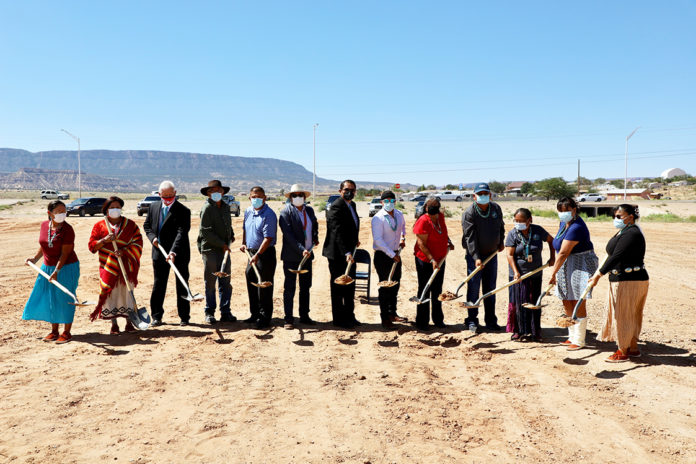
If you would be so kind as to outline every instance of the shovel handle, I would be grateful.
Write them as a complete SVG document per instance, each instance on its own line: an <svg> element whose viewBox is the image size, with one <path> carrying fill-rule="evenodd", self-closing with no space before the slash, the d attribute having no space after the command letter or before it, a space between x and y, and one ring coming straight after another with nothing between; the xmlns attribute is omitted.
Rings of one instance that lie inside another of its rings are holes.
<svg viewBox="0 0 696 464"><path fill-rule="evenodd" d="M483 261L481 265L472 271L457 288L455 294L458 295L462 287L481 270L485 267L485 265L493 259L497 255L498 251L496 250Z"/></svg>
<svg viewBox="0 0 696 464"><path fill-rule="evenodd" d="M357 250L357 245L356 245L351 256L352 258L348 263L344 275L348 275L353 264L355 258L355 254Z"/></svg>
<svg viewBox="0 0 696 464"><path fill-rule="evenodd" d="M119 264L120 269L123 275L124 281L126 285L127 290L133 295L133 290L131 286L123 263L121 257L117 255L117 259ZM104 220L106 224L109 231L113 231L113 228L106 217ZM112 246L115 252L119 251L116 241L112 241ZM134 300L134 304L137 310L137 305Z"/></svg>
<svg viewBox="0 0 696 464"><path fill-rule="evenodd" d="M388 281L392 282L393 275L395 271L396 265L397 267L397 263L395 260L392 266L388 279ZM402 249L400 247L396 254L396 256L400 256L400 253Z"/></svg>
<svg viewBox="0 0 696 464"><path fill-rule="evenodd" d="M173 270L175 274L179 280L186 289L190 297L191 296L192 296L188 285L184 279L181 275L174 263L170 260L167 260L167 261ZM165 260L168 255L163 247L158 243L157 245L160 251L165 257Z"/></svg>
<svg viewBox="0 0 696 464"><path fill-rule="evenodd" d="M484 299L495 294L532 276L542 271L551 265L548 261L547 263L534 270L527 273L514 280L510 281L503 285L487 293L480 297L476 304L479 304Z"/></svg>
<svg viewBox="0 0 696 464"><path fill-rule="evenodd" d="M436 276L440 270L445 261L447 257L447 253L443 259L438 263L438 267L432 272L431 276L425 286L421 295L419 299L422 302ZM448 251L449 253L449 248Z"/></svg>
<svg viewBox="0 0 696 464"><path fill-rule="evenodd" d="M577 313L579 308L582 303L586 298L589 292L594 286L588 283L580 298L577 302L574 308L572 315L572 320L578 320ZM606 261L608 259L608 255L606 255L598 266L598 269L600 269Z"/></svg>
<svg viewBox="0 0 696 464"><path fill-rule="evenodd" d="M230 253L229 248L228 246L228 248L225 252L223 259L222 264L220 271L220 273L224 273L224 269L228 258Z"/></svg>
<svg viewBox="0 0 696 464"><path fill-rule="evenodd" d="M537 298L536 306L540 306L543 298L550 293L551 289L553 288L555 284L550 284L540 295L538 299Z"/></svg>
<svg viewBox="0 0 696 464"><path fill-rule="evenodd" d="M307 260L311 254L313 248L313 246L312 246L307 250L310 254L307 255L303 257L298 267L297 271L300 271Z"/></svg>
<svg viewBox="0 0 696 464"><path fill-rule="evenodd" d="M251 263L253 270L254 270L257 277L258 283L261 284L262 280L259 272L255 264L251 262L252 258L251 254L249 253L248 249L245 249L245 252L248 257L250 263Z"/></svg>
<svg viewBox="0 0 696 464"><path fill-rule="evenodd" d="M64 286L58 282L54 280L50 280L50 276L33 263L30 260L26 263L31 267L38 273L47 279L51 283L61 290L63 292L72 298L73 298L74 302L78 302L77 297Z"/></svg>

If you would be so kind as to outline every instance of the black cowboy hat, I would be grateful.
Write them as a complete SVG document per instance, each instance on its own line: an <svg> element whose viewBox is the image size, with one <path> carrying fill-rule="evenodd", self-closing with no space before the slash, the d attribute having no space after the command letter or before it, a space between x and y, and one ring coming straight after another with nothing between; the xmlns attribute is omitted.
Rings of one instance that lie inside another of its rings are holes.
<svg viewBox="0 0 696 464"><path fill-rule="evenodd" d="M208 194L208 189L215 187L219 187L223 188L224 194L228 193L230 189L231 188L227 186L223 186L220 180L213 180L209 181L207 186L200 189L201 194L207 196Z"/></svg>

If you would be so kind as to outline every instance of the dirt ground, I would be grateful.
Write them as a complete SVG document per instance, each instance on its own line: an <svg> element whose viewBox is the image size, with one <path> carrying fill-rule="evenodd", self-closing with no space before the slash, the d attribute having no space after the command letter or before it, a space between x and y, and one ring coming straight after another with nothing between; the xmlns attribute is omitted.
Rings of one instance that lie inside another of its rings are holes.
<svg viewBox="0 0 696 464"><path fill-rule="evenodd" d="M277 462L281 463L540 462L696 462L696 282L696 240L693 224L643 224L648 244L646 262L651 280L640 346L644 356L630 363L610 364L604 361L616 346L594 340L602 324L608 281L603 278L589 305L589 347L571 353L558 345L565 333L552 325L562 306L554 297L543 311L544 343L515 343L506 332L474 334L463 330L465 310L456 303L445 303L446 330L423 334L405 324L397 331L382 331L376 301L376 274L372 273L372 301L357 300L356 315L364 324L355 331L337 330L327 323L330 319L328 264L320 256L315 265L311 316L321 323L313 328L282 329L282 270L276 272L274 328L262 332L239 323L203 325L203 303L192 304L192 326L180 327L176 316L173 274L165 304L165 325L136 334L109 336L107 321L88 322L89 308L77 309L72 342L61 346L40 341L49 331L48 323L21 321L22 310L36 276L22 262L35 252L44 202L33 202L0 212L0 290L0 376L0 462ZM95 299L98 286L98 259L87 250L87 237L97 218L68 218L75 229L82 276L78 293L82 299ZM447 221L456 250L448 258L444 287L453 290L466 273L458 216ZM233 254L233 315L248 318L248 302L243 277L244 255ZM416 292L416 269L411 254L407 256L399 299L401 314L414 319L416 306L407 299ZM151 245L146 243L136 296L141 304L148 305L152 286ZM600 256L613 231L610 223L589 223L592 239ZM192 291L203 292L202 261L194 248L191 263ZM363 248L372 248L365 205L361 204ZM500 293L495 307L501 325L506 321L507 291ZM189 201L194 217L190 238L195 248L200 202ZM507 264L500 257L498 284L507 280ZM555 232L556 222L541 218L535 222ZM130 200L125 212L142 226ZM415 220L408 210L409 250L414 242L410 229ZM233 219L234 230L241 238L241 218ZM521 204L505 203L507 214ZM322 215L320 236L323 241L325 229Z"/></svg>

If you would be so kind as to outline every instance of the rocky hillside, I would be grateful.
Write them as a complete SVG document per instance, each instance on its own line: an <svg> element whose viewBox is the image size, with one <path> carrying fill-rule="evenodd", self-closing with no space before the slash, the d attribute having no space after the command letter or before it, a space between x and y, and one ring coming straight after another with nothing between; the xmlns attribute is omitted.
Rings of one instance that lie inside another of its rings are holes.
<svg viewBox="0 0 696 464"><path fill-rule="evenodd" d="M106 185L99 187L108 190L131 191L149 191L155 189L161 180L169 179L177 183L178 190L184 192L195 192L210 179L219 178L236 190L243 190L260 184L270 191L286 189L293 183L300 183L307 187L312 187L312 173L297 163L278 159L177 152L134 150L111 151L107 150L86 150L81 152L81 164L84 182L92 175L107 179ZM5 178L12 179L12 188L38 188L36 182L25 168L31 168L58 172L77 170L77 151L47 151L33 153L22 149L0 148L0 169ZM317 177L318 191L335 191L339 181ZM387 188L389 183L358 180L361 188ZM74 176L74 184L51 188L76 189L77 183ZM68 181L70 176L62 175L63 180ZM26 184L22 184L22 178L26 179Z"/></svg>

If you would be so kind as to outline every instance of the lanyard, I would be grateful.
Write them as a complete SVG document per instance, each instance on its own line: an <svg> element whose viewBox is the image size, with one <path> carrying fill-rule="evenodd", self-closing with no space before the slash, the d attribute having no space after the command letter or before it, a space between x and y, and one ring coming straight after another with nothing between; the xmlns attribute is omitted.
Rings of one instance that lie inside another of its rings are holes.
<svg viewBox="0 0 696 464"><path fill-rule="evenodd" d="M530 253L530 248L532 237L531 225L530 223L529 230L529 236L527 240L525 240L523 232L517 231L518 236L520 239L525 248L525 259L529 259Z"/></svg>
<svg viewBox="0 0 696 464"><path fill-rule="evenodd" d="M389 213L388 212L385 216L386 220L390 227L392 231L396 231L398 223L398 222L395 216L393 219L394 219L394 225L392 226Z"/></svg>

